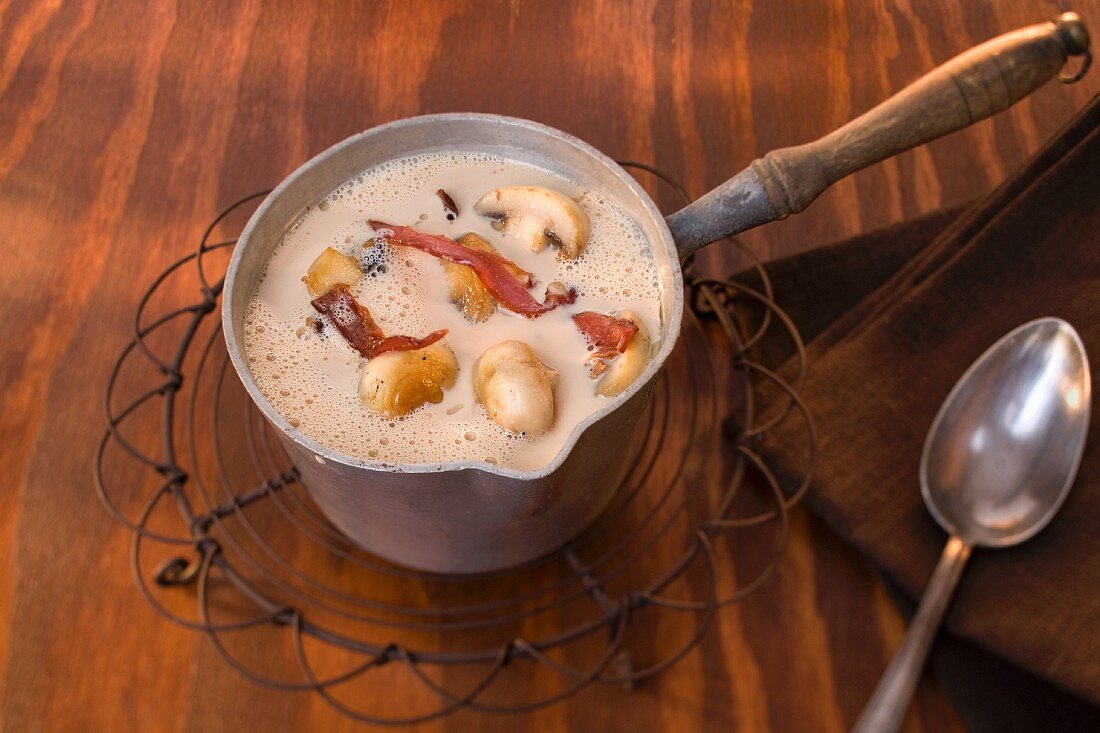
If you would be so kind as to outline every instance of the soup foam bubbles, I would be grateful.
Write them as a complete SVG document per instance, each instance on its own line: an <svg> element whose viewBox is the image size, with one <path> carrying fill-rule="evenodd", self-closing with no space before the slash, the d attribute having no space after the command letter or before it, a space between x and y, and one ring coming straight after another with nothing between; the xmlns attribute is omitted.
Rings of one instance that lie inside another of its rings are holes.
<svg viewBox="0 0 1100 733"><path fill-rule="evenodd" d="M588 347L570 317L584 310L607 312L629 309L642 318L657 350L661 331L657 266L648 242L629 216L603 195L587 191L541 168L484 154L460 152L417 156L383 163L352 178L303 215L278 246L262 276L245 314L244 337L248 366L261 392L277 411L307 436L341 453L391 464L432 464L445 461L480 460L522 470L538 470L554 458L575 426L608 402L596 394L586 366ZM449 329L444 342L454 351L460 366L457 382L440 404L425 406L397 420L370 411L358 397L358 382L365 362L330 325L319 334L306 320L320 318L301 279L315 258L329 246L360 261L365 275L351 290L387 335L423 336L436 329ZM441 261L419 251L377 242L367 219L376 219L454 238L474 231L537 279L532 291L540 300L547 285L556 280L578 289L577 303L529 320L500 309L485 322L471 324L449 300ZM473 364L487 348L509 338L523 341L562 376L555 393L557 415L550 431L538 436L514 435L492 422L473 396ZM474 213L473 204L490 189L511 185L546 186L576 199L588 213L593 228L587 249L577 260L559 259L552 248L537 254L516 237L494 230L491 221ZM445 189L458 205L460 214L450 221L435 191Z"/></svg>

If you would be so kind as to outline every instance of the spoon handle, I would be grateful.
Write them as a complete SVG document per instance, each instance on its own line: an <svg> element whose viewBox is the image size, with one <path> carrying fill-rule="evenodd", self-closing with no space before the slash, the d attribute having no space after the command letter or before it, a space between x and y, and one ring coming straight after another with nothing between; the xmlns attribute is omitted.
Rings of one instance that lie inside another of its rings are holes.
<svg viewBox="0 0 1100 733"><path fill-rule="evenodd" d="M890 733L899 730L919 679L932 642L944 616L972 547L952 534L934 571L904 640L853 728L853 733Z"/></svg>

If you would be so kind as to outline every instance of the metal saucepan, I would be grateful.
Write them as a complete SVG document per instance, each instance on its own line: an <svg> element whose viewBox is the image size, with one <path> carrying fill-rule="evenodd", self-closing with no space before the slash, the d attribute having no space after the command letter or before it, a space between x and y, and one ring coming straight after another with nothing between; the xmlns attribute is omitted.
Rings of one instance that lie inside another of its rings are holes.
<svg viewBox="0 0 1100 733"><path fill-rule="evenodd" d="M227 271L222 318L230 358L248 393L276 429L312 497L334 524L365 549L397 563L431 571L454 573L482 572L514 566L539 557L573 538L605 508L625 473L625 457L654 384L677 339L684 305L680 260L713 241L802 210L829 185L852 172L1001 111L1054 77L1070 56L1087 53L1089 35L1081 21L1069 13L1052 22L1031 26L985 42L933 71L882 104L816 142L771 152L731 179L666 220L632 176L604 154L576 138L534 122L485 114L440 114L402 120L365 131L330 148L296 170L268 196L245 227ZM540 471L521 471L476 461L415 465L393 465L342 455L300 433L275 411L257 388L244 357L243 320L247 304L273 250L304 211L354 175L381 162L420 153L456 150L486 152L535 164L614 198L649 238L660 267L662 328L660 350L633 386L577 426L557 456Z"/></svg>

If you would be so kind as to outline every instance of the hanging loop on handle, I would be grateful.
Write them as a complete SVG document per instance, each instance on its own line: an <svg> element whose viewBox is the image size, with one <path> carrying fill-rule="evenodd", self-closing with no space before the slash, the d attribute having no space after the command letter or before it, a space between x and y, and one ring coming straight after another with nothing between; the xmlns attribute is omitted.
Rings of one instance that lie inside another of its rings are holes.
<svg viewBox="0 0 1100 733"><path fill-rule="evenodd" d="M1091 67L1092 59L1089 34L1087 28L1076 13L1066 12L1054 21L1058 33L1070 56L1083 56L1078 71L1072 74L1062 73L1057 77L1059 82L1066 84L1072 84L1081 80Z"/></svg>

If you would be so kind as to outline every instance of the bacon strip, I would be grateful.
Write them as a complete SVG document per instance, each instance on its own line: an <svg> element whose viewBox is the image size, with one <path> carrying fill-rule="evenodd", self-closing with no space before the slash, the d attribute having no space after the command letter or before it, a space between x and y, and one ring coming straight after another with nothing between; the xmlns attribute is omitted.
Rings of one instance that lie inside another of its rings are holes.
<svg viewBox="0 0 1100 733"><path fill-rule="evenodd" d="M636 325L627 320L591 311L586 311L573 316L574 322L589 344L589 348L592 353L588 358L589 361L600 359L612 359L623 353L638 330Z"/></svg>
<svg viewBox="0 0 1100 733"><path fill-rule="evenodd" d="M475 233L468 233L456 240L459 244L471 250L489 252L499 255L489 242ZM501 257L502 261L518 282L526 288L532 287L534 283L534 276L511 261Z"/></svg>
<svg viewBox="0 0 1100 733"><path fill-rule="evenodd" d="M447 333L446 329L435 331L423 338L417 338L406 336L394 336L386 337L379 326L374 321L368 309L356 301L345 284L338 284L311 302L314 308L319 312L328 317L352 348L368 359L390 351L414 350L428 346L442 339Z"/></svg>
<svg viewBox="0 0 1100 733"><path fill-rule="evenodd" d="M393 225L370 219L369 225L392 245L412 247L443 260L471 267L493 297L505 307L528 318L535 318L561 305L575 303L576 291L572 289L561 292L553 292L549 289L544 303L540 303L527 291L534 279L498 253L472 249L444 236L426 234L411 227ZM516 279L516 270L527 275L527 286Z"/></svg>

